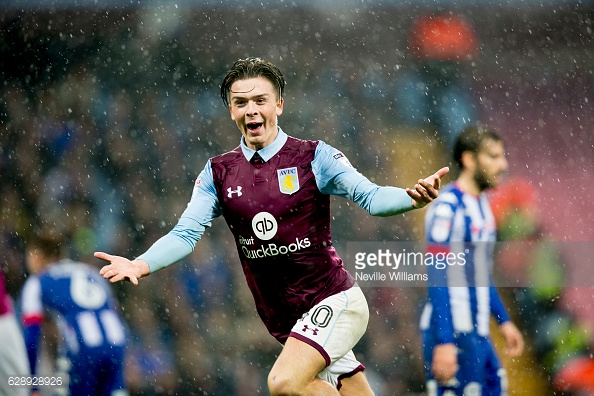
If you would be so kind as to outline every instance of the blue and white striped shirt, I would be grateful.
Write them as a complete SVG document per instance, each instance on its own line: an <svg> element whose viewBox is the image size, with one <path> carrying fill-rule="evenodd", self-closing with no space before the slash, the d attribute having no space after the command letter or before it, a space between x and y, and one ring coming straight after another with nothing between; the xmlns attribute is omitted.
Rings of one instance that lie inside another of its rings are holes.
<svg viewBox="0 0 594 396"><path fill-rule="evenodd" d="M439 343L452 343L456 333L476 333L482 336L489 336L490 318L492 314L500 324L509 320L507 313L492 280L493 258L493 251L496 238L496 224L487 197L483 194L476 196L462 192L455 183L450 183L442 189L438 198L429 208L425 217L425 230L428 252L464 254L465 266L448 266L442 270L432 269L428 270L430 286L427 291L429 299L422 314L420 326L422 330L431 329L436 332Z"/></svg>

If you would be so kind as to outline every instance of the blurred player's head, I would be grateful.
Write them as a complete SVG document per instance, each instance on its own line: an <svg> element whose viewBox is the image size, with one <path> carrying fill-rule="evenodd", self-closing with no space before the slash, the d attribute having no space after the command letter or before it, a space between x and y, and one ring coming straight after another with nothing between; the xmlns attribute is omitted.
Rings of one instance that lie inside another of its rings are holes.
<svg viewBox="0 0 594 396"><path fill-rule="evenodd" d="M33 274L41 271L49 264L57 261L62 258L64 241L59 235L53 232L37 232L39 233L34 233L27 243L26 254L26 262L29 272Z"/></svg>
<svg viewBox="0 0 594 396"><path fill-rule="evenodd" d="M502 139L496 132L481 125L471 125L464 129L458 137L455 144L453 158L461 173L466 173L471 175L479 191L498 186L502 179L504 173L508 168L508 163L505 154L504 143Z"/></svg>
<svg viewBox="0 0 594 396"><path fill-rule="evenodd" d="M255 57L236 61L226 76L221 87L221 96L229 108L231 117L243 135L245 143L251 149L258 150L272 143L278 134L278 126L277 117L282 114L284 101L282 97L284 89L284 79L279 69L269 62Z"/></svg>

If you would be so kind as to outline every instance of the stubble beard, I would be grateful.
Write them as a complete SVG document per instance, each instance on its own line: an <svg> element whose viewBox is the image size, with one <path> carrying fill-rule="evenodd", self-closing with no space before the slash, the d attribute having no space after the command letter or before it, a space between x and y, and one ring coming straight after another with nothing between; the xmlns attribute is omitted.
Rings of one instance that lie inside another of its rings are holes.
<svg viewBox="0 0 594 396"><path fill-rule="evenodd" d="M480 192L496 187L497 183L492 179L494 178L489 178L485 172L477 171L474 176L474 180L476 183L478 187Z"/></svg>

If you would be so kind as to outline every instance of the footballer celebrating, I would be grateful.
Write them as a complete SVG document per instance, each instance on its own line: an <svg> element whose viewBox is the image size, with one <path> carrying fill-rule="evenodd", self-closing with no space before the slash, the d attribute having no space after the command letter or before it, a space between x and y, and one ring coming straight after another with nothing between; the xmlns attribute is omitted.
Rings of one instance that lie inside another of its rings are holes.
<svg viewBox="0 0 594 396"><path fill-rule="evenodd" d="M285 80L280 70L268 61L257 58L236 60L221 84L221 96L241 134L240 145L230 152L211 158L197 178L189 204L174 228L133 261L98 251L95 256L109 262L99 272L113 283L126 279L137 285L140 278L181 260L192 252L197 242L216 217L223 216L233 234L241 264L259 314L270 333L284 346L268 377L268 386L272 395L373 395L363 371L364 367L354 356L352 349L365 332L369 315L367 301L332 245L330 226L330 194L351 199L374 216L390 216L423 207L437 198L442 176L449 171L445 167L409 189L377 186L355 170L340 151L321 141L301 140L290 136L279 127L278 118L283 113Z"/></svg>

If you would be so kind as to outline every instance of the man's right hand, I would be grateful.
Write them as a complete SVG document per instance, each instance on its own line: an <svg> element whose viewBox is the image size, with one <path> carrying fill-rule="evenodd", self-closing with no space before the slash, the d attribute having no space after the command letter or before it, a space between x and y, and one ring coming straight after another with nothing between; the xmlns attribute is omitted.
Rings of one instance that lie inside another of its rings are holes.
<svg viewBox="0 0 594 396"><path fill-rule="evenodd" d="M453 343L436 345L433 350L433 355L431 371L436 380L442 383L446 383L454 377L459 369L457 356L458 352L456 345Z"/></svg>
<svg viewBox="0 0 594 396"><path fill-rule="evenodd" d="M138 285L138 279L149 274L150 270L148 263L142 260L137 260L131 261L123 257L111 255L103 252L95 252L93 256L111 263L101 268L100 273L103 277L113 283L127 279L135 285Z"/></svg>

